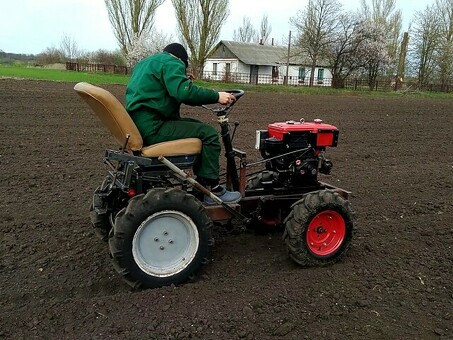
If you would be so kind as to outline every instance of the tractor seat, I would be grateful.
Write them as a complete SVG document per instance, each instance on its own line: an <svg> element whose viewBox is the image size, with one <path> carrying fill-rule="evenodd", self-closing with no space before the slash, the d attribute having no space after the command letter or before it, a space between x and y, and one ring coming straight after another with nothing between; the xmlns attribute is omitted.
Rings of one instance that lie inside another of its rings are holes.
<svg viewBox="0 0 453 340"><path fill-rule="evenodd" d="M200 139L196 138L189 138L159 143L148 146L143 146L143 140L134 122L123 106L115 96L108 91L104 89L85 82L80 82L75 85L74 89L91 108L95 112L102 122L109 130L118 143L123 146L127 136L130 135L127 147L133 153L143 157L154 157L163 156L167 157L193 155L201 154L202 143Z"/></svg>

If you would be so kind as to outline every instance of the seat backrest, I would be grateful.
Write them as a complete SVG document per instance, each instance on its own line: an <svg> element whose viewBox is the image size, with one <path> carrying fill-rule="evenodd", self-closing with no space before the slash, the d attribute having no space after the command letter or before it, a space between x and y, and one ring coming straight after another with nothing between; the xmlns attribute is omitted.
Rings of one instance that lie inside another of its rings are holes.
<svg viewBox="0 0 453 340"><path fill-rule="evenodd" d="M127 135L129 135L128 148L133 151L138 151L142 149L143 145L143 140L135 124L119 100L112 94L108 91L104 89L85 82L80 82L75 85L74 90L78 93L97 115L105 126L107 127L113 136L121 146L123 146Z"/></svg>

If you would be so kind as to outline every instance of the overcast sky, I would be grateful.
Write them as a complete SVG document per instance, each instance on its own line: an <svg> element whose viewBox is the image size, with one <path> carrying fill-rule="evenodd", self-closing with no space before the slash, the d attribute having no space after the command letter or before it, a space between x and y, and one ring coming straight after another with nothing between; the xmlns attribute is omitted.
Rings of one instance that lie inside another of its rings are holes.
<svg viewBox="0 0 453 340"><path fill-rule="evenodd" d="M0 50L15 53L37 54L43 51L48 47L59 47L62 37L66 35L74 39L80 49L87 51L95 51L99 49L116 50L118 47L112 31L103 0L0 0ZM277 42L281 42L288 34L291 28L289 24L289 18L305 7L309 0L230 0L230 14L221 32L220 39L225 40L232 40L234 30L241 26L243 17L248 16L256 29L259 27L263 15L267 14L272 30L271 36ZM172 34L176 42L177 36L175 32L176 22L174 18L171 1L167 0L156 12L155 28L168 34ZM416 11L424 10L427 5L435 0L397 0L397 8L402 9L405 30ZM344 8L351 11L359 8L360 0L339 0L344 4Z"/></svg>

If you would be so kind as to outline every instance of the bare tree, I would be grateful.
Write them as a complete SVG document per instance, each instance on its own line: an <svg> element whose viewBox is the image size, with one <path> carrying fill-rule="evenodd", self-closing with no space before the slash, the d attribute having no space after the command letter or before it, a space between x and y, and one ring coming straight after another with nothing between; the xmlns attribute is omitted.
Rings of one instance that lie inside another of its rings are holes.
<svg viewBox="0 0 453 340"><path fill-rule="evenodd" d="M60 49L61 53L67 60L71 60L75 59L79 56L80 52L78 48L78 46L75 40L71 35L65 34L62 37L60 44Z"/></svg>
<svg viewBox="0 0 453 340"><path fill-rule="evenodd" d="M111 24L118 43L123 53L127 55L129 47L137 36L145 35L149 34L153 26L155 11L165 0L104 0L108 12L109 18Z"/></svg>
<svg viewBox="0 0 453 340"><path fill-rule="evenodd" d="M112 51L100 49L92 53L92 62L101 64L110 65L126 66L126 61L120 50Z"/></svg>
<svg viewBox="0 0 453 340"><path fill-rule="evenodd" d="M222 27L229 14L228 4L229 6L229 0L172 0L177 20L180 37L184 41L190 52L192 71L196 77L202 74L206 60L217 42Z"/></svg>
<svg viewBox="0 0 453 340"><path fill-rule="evenodd" d="M341 13L342 5L336 0L309 0L307 7L303 10L298 12L296 16L290 18L290 23L297 28L297 35L295 46L304 54L308 55L311 61L311 70L309 86L313 86L315 70L318 63L322 58L326 49L336 38L336 33L338 25L338 13Z"/></svg>
<svg viewBox="0 0 453 340"><path fill-rule="evenodd" d="M332 75L332 87L337 88L343 88L345 79L352 73L361 67L360 61L357 57L361 45L365 38L365 36L357 33L359 33L357 28L360 23L356 17L352 16L348 13L339 13L338 17L339 23L337 33L337 38L330 44L326 47L325 56L329 64Z"/></svg>
<svg viewBox="0 0 453 340"><path fill-rule="evenodd" d="M256 30L252 25L249 17L244 16L242 26L237 29L239 30L234 30L233 39L234 41L245 42L251 42L255 41L265 45L269 42L269 38L272 31L272 27L269 23L267 15L263 15L260 26L259 31Z"/></svg>
<svg viewBox="0 0 453 340"><path fill-rule="evenodd" d="M442 86L444 87L450 83L453 75L453 0L436 0L435 4L437 15L439 16L440 32L440 41L438 51L438 62L439 78Z"/></svg>
<svg viewBox="0 0 453 340"><path fill-rule="evenodd" d="M65 57L62 54L61 49L55 48L57 47L52 46L47 48L43 51L37 55L37 63L41 65L45 65L64 62Z"/></svg>
<svg viewBox="0 0 453 340"><path fill-rule="evenodd" d="M436 51L440 42L440 28L439 17L434 6L432 5L426 7L424 11L420 11L415 14L411 31L411 41L410 56L414 63L414 67L416 71L418 80L419 86L423 87L433 80L436 58Z"/></svg>
<svg viewBox="0 0 453 340"><path fill-rule="evenodd" d="M243 19L242 26L233 32L233 40L235 41L242 42L246 42L248 43L253 41L257 35L257 33L252 24L249 17L244 16Z"/></svg>
<svg viewBox="0 0 453 340"><path fill-rule="evenodd" d="M272 31L272 27L269 23L267 14L263 15L260 26L259 35L259 41L264 44L268 43L269 38Z"/></svg>

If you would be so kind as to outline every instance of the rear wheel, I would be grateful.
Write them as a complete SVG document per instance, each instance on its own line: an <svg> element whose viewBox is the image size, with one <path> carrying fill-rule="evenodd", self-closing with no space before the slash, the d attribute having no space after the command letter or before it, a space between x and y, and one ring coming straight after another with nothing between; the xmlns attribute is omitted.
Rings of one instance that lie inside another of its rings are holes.
<svg viewBox="0 0 453 340"><path fill-rule="evenodd" d="M337 193L331 190L320 190L306 195L300 200L293 204L291 212L285 220L285 231L283 237L285 242L290 256L294 261L303 266L325 266L339 261L346 253L348 249L352 238L353 224L353 218L351 209L348 201L344 199Z"/></svg>
<svg viewBox="0 0 453 340"><path fill-rule="evenodd" d="M151 190L145 195L139 195L131 199L127 208L122 209L115 220L115 225L109 241L109 245L114 267L124 278L128 284L135 288L151 288L184 282L193 277L203 263L208 262L209 254L213 241L211 234L212 224L202 204L193 196L177 188L168 189L157 188Z"/></svg>

